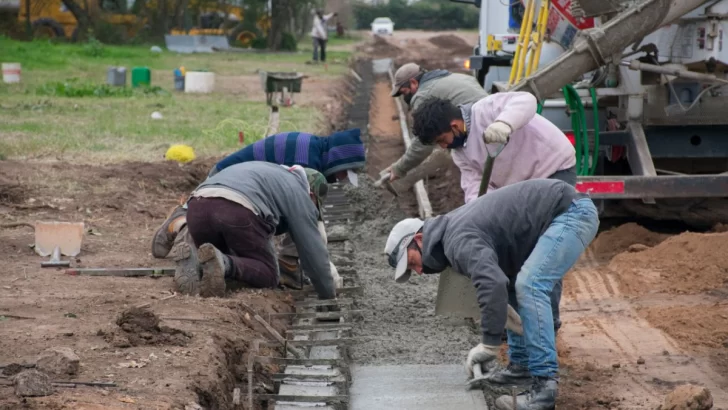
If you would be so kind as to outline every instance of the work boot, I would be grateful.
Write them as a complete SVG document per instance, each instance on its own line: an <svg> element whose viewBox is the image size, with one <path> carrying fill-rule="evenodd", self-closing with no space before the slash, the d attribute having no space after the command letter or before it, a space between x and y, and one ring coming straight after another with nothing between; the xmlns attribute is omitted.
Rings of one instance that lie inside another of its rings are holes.
<svg viewBox="0 0 728 410"><path fill-rule="evenodd" d="M530 389L518 395L516 399L516 407L513 406L513 396L504 395L498 398L495 404L496 410L551 410L555 409L555 403L558 392L558 382L556 379L543 377L534 377L533 384Z"/></svg>
<svg viewBox="0 0 728 410"><path fill-rule="evenodd" d="M174 280L176 291L182 294L189 295L195 295L199 294L201 271L197 250L191 237L188 232L187 228L185 225L174 240L174 245L170 254L176 265Z"/></svg>
<svg viewBox="0 0 728 410"><path fill-rule="evenodd" d="M508 385L526 385L532 381L530 373L526 367L516 364L510 363L507 367L497 371L487 377L487 381L490 383Z"/></svg>
<svg viewBox="0 0 728 410"><path fill-rule="evenodd" d="M152 249L152 255L156 258L164 259L170 253L177 235L186 222L186 210L180 204L173 209L164 222L158 229L153 236Z"/></svg>
<svg viewBox="0 0 728 410"><path fill-rule="evenodd" d="M200 296L205 297L224 297L226 288L225 279L226 274L230 272L231 268L231 261L229 257L221 252L211 244L205 243L199 247L198 252L200 262L202 270L202 274L200 288Z"/></svg>

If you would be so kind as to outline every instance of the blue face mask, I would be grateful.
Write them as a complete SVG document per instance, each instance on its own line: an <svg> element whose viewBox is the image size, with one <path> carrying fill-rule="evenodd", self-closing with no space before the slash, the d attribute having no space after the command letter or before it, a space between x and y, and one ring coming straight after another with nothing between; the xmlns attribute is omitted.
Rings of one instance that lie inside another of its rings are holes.
<svg viewBox="0 0 728 410"><path fill-rule="evenodd" d="M451 143L446 147L449 149L455 149L460 148L464 146L467 140L468 134L464 132L462 132L456 133L454 130L453 133L454 137L452 143Z"/></svg>

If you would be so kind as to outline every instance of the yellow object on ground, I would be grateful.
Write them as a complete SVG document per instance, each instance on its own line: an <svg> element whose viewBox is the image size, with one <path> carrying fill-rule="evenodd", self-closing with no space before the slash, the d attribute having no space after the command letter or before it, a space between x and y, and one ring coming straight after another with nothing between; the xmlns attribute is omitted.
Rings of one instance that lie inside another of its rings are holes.
<svg viewBox="0 0 728 410"><path fill-rule="evenodd" d="M165 157L168 160L172 160L176 161L180 163L186 163L191 161L195 159L195 154L193 148L187 145L176 144L171 146L166 152Z"/></svg>

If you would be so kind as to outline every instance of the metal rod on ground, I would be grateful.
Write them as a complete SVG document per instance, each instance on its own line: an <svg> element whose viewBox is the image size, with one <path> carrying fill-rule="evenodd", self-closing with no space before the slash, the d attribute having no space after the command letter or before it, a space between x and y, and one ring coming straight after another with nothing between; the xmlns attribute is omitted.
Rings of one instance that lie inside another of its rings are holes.
<svg viewBox="0 0 728 410"><path fill-rule="evenodd" d="M175 271L175 267L167 267L165 268L82 268L66 269L65 274L73 276L108 276L131 277L154 276L173 276Z"/></svg>
<svg viewBox="0 0 728 410"><path fill-rule="evenodd" d="M305 357L304 353L298 349L292 346L288 346L285 339L267 322L260 316L249 306L245 304L241 303L242 306L253 316L255 320L262 324L267 331L288 351L292 354L297 358L301 359Z"/></svg>

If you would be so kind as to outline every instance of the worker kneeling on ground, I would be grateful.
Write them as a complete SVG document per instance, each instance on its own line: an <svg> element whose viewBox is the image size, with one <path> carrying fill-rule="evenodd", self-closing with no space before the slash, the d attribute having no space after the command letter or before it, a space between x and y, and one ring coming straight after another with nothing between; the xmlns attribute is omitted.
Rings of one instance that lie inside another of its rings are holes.
<svg viewBox="0 0 728 410"><path fill-rule="evenodd" d="M485 194L515 183L537 178L559 179L575 187L577 178L575 167L576 163L575 150L564 133L547 119L537 114L537 101L532 94L525 92L502 92L490 95L474 103L457 106L446 100L434 98L428 99L413 114L415 135L426 145L437 144L444 148L451 148L452 157L461 172L461 187L464 192L464 202L469 203L478 196L487 156L495 154L504 143L508 142L499 154L493 165L491 178ZM562 284L558 282L552 296L552 304L555 330L561 326L559 310Z"/></svg>
<svg viewBox="0 0 728 410"><path fill-rule="evenodd" d="M329 254L317 226L323 201L328 189L324 176L316 171L298 166L289 167L262 162L248 162L227 167L198 186L188 203L187 228L192 244L184 241L176 246L172 256L177 261L176 281L200 281L200 296L223 296L226 288L225 279L232 279L254 288L274 288L279 282L275 251L271 240L275 234L289 233L299 252L302 265L321 299L335 298L335 282L331 272Z"/></svg>
<svg viewBox="0 0 728 410"><path fill-rule="evenodd" d="M441 272L448 267L472 279L481 311L482 342L468 353L466 364L467 371L472 378L474 365L489 369L496 364L502 332L506 328L509 303L516 309L522 322L522 336L514 332L515 326L508 326L509 366L486 375L486 380L491 384L511 385L532 382L532 386L517 398L517 410L553 409L558 389L558 364L550 296L555 285L574 264L596 235L599 224L598 213L591 199L563 181L543 179L536 179L513 184L476 199L446 214L422 221L416 218L406 219L395 225L388 238L385 249L390 265L395 268L395 280L401 283L407 281L413 271L419 274ZM513 409L511 396L504 396L495 401L498 409Z"/></svg>
<svg viewBox="0 0 728 410"><path fill-rule="evenodd" d="M365 166L365 149L359 129L350 129L334 133L327 137L321 137L301 132L288 132L272 135L247 146L223 159L213 166L209 173L208 178L233 165L254 161L261 161L290 166L297 165L315 170L323 174L329 182L349 180L353 185L357 185L358 178L355 171ZM155 233L152 242L152 253L155 258L165 258L173 247L175 239L186 223L187 204L176 206Z"/></svg>

